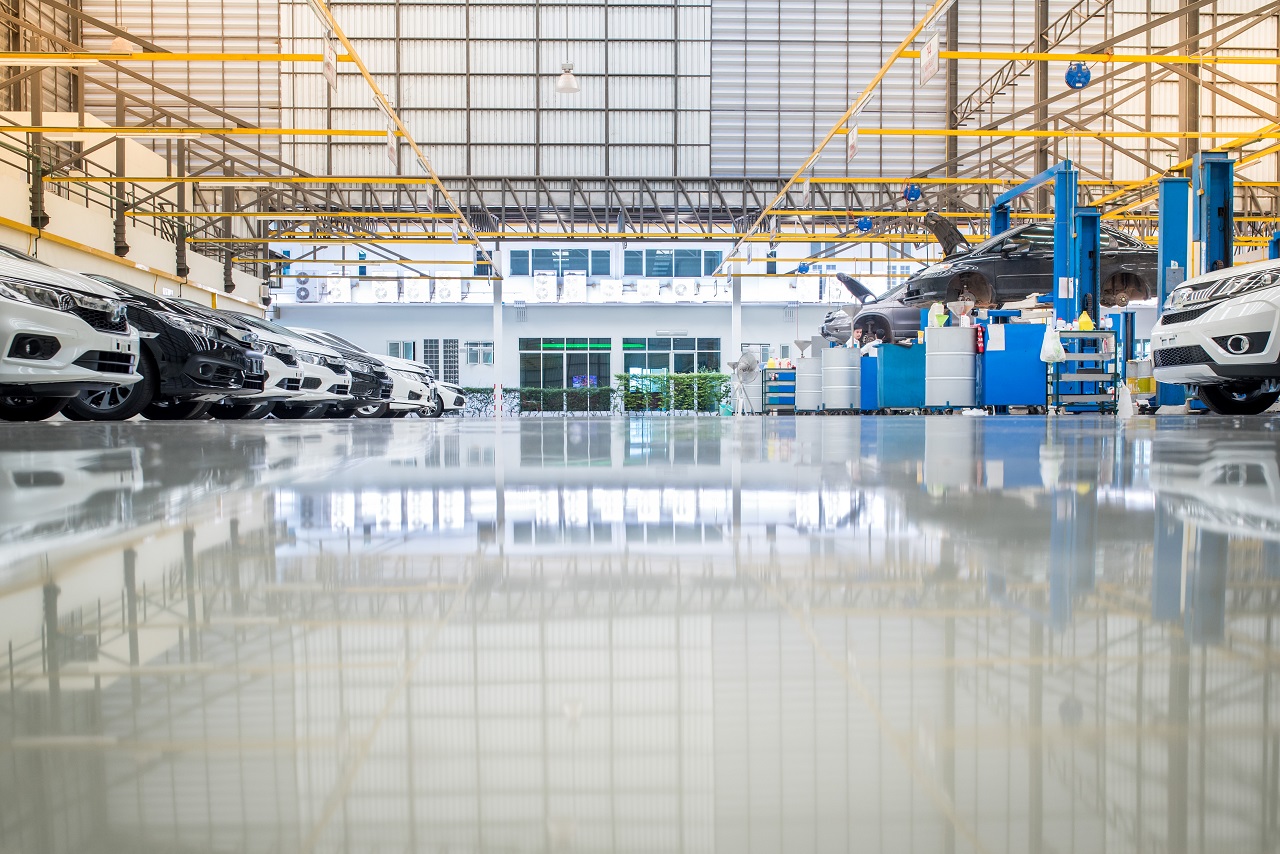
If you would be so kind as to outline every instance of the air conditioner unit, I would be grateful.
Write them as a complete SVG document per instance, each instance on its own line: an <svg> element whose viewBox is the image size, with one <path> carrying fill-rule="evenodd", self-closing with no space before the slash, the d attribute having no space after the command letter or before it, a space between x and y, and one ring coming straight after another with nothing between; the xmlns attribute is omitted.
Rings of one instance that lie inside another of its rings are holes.
<svg viewBox="0 0 1280 854"><path fill-rule="evenodd" d="M423 303L430 302L430 281L425 279L418 279L405 282L405 301L412 303Z"/></svg>
<svg viewBox="0 0 1280 854"><path fill-rule="evenodd" d="M803 276L797 278L795 282L795 299L800 302L811 303L819 302L820 296L820 279L816 277L807 277Z"/></svg>
<svg viewBox="0 0 1280 854"><path fill-rule="evenodd" d="M504 304L512 304L518 302L528 302L532 297L532 279L528 277L506 277L502 283L502 300Z"/></svg>
<svg viewBox="0 0 1280 854"><path fill-rule="evenodd" d="M665 286L660 286L658 292L658 302L669 304L676 302L676 297L674 291L674 284L669 284Z"/></svg>
<svg viewBox="0 0 1280 854"><path fill-rule="evenodd" d="M672 299L679 302L688 302L696 300L699 289L699 284L697 278L676 278L673 281L670 291Z"/></svg>
<svg viewBox="0 0 1280 854"><path fill-rule="evenodd" d="M572 303L587 303L587 289L586 272L565 272L563 290L561 297L561 302Z"/></svg>
<svg viewBox="0 0 1280 854"><path fill-rule="evenodd" d="M375 279L366 284L371 284L375 301L379 303L392 303L399 302L400 290L400 282L398 278L386 278L384 279Z"/></svg>
<svg viewBox="0 0 1280 854"><path fill-rule="evenodd" d="M462 298L460 274L457 270L441 270L435 272L435 302L440 303L459 303Z"/></svg>
<svg viewBox="0 0 1280 854"><path fill-rule="evenodd" d="M732 298L732 284L728 278L714 278L703 282L702 289L706 302L730 302Z"/></svg>
<svg viewBox="0 0 1280 854"><path fill-rule="evenodd" d="M598 290L602 302L621 302L623 298L623 282L618 279L601 279Z"/></svg>
<svg viewBox="0 0 1280 854"><path fill-rule="evenodd" d="M558 291L558 286L556 273L547 271L535 271L533 279L533 301L539 303L553 303L557 301Z"/></svg>
<svg viewBox="0 0 1280 854"><path fill-rule="evenodd" d="M660 298L660 283L658 279L652 278L643 278L638 280L637 285L638 300L641 302L658 302Z"/></svg>
<svg viewBox="0 0 1280 854"><path fill-rule="evenodd" d="M298 303L312 303L320 301L320 296L319 289L313 285L305 284L298 284L295 289L295 298Z"/></svg>
<svg viewBox="0 0 1280 854"><path fill-rule="evenodd" d="M332 271L326 277L322 286L322 301L329 303L349 303L351 299L351 284L350 279L341 276L340 271Z"/></svg>

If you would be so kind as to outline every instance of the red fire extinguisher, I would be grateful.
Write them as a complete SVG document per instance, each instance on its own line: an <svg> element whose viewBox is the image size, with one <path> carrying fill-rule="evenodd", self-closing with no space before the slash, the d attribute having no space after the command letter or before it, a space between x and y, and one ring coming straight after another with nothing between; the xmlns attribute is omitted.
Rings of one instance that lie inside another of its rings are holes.
<svg viewBox="0 0 1280 854"><path fill-rule="evenodd" d="M985 352L985 330L983 326L979 325L976 328L976 352L980 355Z"/></svg>

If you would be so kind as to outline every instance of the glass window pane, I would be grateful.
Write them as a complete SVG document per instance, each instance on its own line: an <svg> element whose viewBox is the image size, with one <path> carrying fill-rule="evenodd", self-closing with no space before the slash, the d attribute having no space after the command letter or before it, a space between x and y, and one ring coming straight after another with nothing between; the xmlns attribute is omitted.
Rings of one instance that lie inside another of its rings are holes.
<svg viewBox="0 0 1280 854"><path fill-rule="evenodd" d="M588 338L568 338L566 341L566 348L570 350L583 350L587 349L588 343Z"/></svg>
<svg viewBox="0 0 1280 854"><path fill-rule="evenodd" d="M698 338L698 351L719 351L720 347L720 339L708 338Z"/></svg>
<svg viewBox="0 0 1280 854"><path fill-rule="evenodd" d="M623 350L644 350L646 346L646 339L640 338L623 338Z"/></svg>
<svg viewBox="0 0 1280 854"><path fill-rule="evenodd" d="M719 372L720 368L720 359L718 353L699 353L697 356L697 371Z"/></svg>
<svg viewBox="0 0 1280 854"><path fill-rule="evenodd" d="M624 253L624 275L629 276L640 276L644 275L644 256L642 250L626 250Z"/></svg>
<svg viewBox="0 0 1280 854"><path fill-rule="evenodd" d="M530 256L528 250L513 250L510 254L510 267L511 275L520 276L526 276L530 274Z"/></svg>
<svg viewBox="0 0 1280 854"><path fill-rule="evenodd" d="M701 275L701 250L693 249L676 249L674 257L674 275L678 277L696 277Z"/></svg>
<svg viewBox="0 0 1280 854"><path fill-rule="evenodd" d="M613 381L610 369L610 356L606 353L592 353L589 357L589 373L596 378L596 385L600 386L611 385Z"/></svg>
<svg viewBox="0 0 1280 854"><path fill-rule="evenodd" d="M670 278L673 274L673 250L645 250L645 276L653 278Z"/></svg>
<svg viewBox="0 0 1280 854"><path fill-rule="evenodd" d="M523 352L541 351L541 339L537 338L519 338L519 349Z"/></svg>
<svg viewBox="0 0 1280 854"><path fill-rule="evenodd" d="M541 349L545 351L550 350L563 350L565 346L565 338L544 338L542 341L542 345Z"/></svg>
<svg viewBox="0 0 1280 854"><path fill-rule="evenodd" d="M671 338L649 338L647 341L647 349L650 351L670 351L672 342Z"/></svg>
<svg viewBox="0 0 1280 854"><path fill-rule="evenodd" d="M522 354L520 360L520 387L538 387L541 383L542 358L540 354Z"/></svg>
<svg viewBox="0 0 1280 854"><path fill-rule="evenodd" d="M696 349L695 345L696 339L692 338L674 338L672 349L678 351L693 351Z"/></svg>
<svg viewBox="0 0 1280 854"><path fill-rule="evenodd" d="M590 349L595 350L611 350L611 341L607 338L590 338L589 343Z"/></svg>
<svg viewBox="0 0 1280 854"><path fill-rule="evenodd" d="M643 353L632 352L624 355L624 372L629 373L634 369L643 369L647 367L646 355Z"/></svg>
<svg viewBox="0 0 1280 854"><path fill-rule="evenodd" d="M651 371L655 370L670 371L670 353L650 353L648 357L648 367Z"/></svg>
<svg viewBox="0 0 1280 854"><path fill-rule="evenodd" d="M568 387L577 388L588 387L593 384L589 381L588 358L586 352L572 352L566 355L566 374L568 381Z"/></svg>
<svg viewBox="0 0 1280 854"><path fill-rule="evenodd" d="M673 369L675 373L692 373L696 371L695 360L695 355L691 353L677 353L673 355Z"/></svg>
<svg viewBox="0 0 1280 854"><path fill-rule="evenodd" d="M554 250L546 249L536 249L532 251L532 270L534 273L541 272L559 272L559 265Z"/></svg>
<svg viewBox="0 0 1280 854"><path fill-rule="evenodd" d="M563 259L561 267L562 271L588 272L588 250L584 249L571 249L563 251Z"/></svg>
<svg viewBox="0 0 1280 854"><path fill-rule="evenodd" d="M592 250L590 255L591 259L590 264L591 268L590 273L593 276L601 276L606 277L611 274L611 253L606 250Z"/></svg>
<svg viewBox="0 0 1280 854"><path fill-rule="evenodd" d="M565 377L564 370L564 355L557 353L545 353L543 358L541 387L548 388L564 388Z"/></svg>
<svg viewBox="0 0 1280 854"><path fill-rule="evenodd" d="M709 276L714 274L716 268L720 265L723 255L721 251L712 251L708 250L703 252L703 275Z"/></svg>

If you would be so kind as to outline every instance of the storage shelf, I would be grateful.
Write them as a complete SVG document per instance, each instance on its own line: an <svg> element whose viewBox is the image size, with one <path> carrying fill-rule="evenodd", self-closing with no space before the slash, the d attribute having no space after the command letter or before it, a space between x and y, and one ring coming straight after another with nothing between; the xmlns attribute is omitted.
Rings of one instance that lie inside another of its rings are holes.
<svg viewBox="0 0 1280 854"><path fill-rule="evenodd" d="M1058 333L1067 352L1065 360L1054 364L1048 380L1049 399L1052 406L1092 406L1102 411L1113 410L1116 406L1118 385L1120 373L1117 359L1116 334L1113 330L1080 331L1076 330L1063 330Z"/></svg>

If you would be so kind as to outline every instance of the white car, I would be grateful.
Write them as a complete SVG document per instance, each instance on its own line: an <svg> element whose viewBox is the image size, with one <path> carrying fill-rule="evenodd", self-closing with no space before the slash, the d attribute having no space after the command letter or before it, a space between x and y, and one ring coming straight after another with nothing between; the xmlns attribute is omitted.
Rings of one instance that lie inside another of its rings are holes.
<svg viewBox="0 0 1280 854"><path fill-rule="evenodd" d="M1216 271L1193 279L1175 289L1169 296L1162 315L1150 334L1155 378L1158 382L1187 386L1215 413L1234 415L1262 414L1280 399L1280 261L1269 261Z"/></svg>
<svg viewBox="0 0 1280 854"><path fill-rule="evenodd" d="M421 413L433 405L436 394L434 381L429 368L417 362L390 356L378 356L379 360L388 368L394 382L391 400L385 404L386 408L378 415L389 415L393 417L401 417L410 413ZM374 417L372 410L380 408L373 405L357 410L357 414L367 417Z"/></svg>
<svg viewBox="0 0 1280 854"><path fill-rule="evenodd" d="M466 405L466 394L461 387L456 384L435 380L437 395L442 405L442 412L463 410Z"/></svg>
<svg viewBox="0 0 1280 854"><path fill-rule="evenodd" d="M106 286L77 274L63 272L7 253L0 254L0 419L19 421L45 420L63 408L70 399L86 391L103 391L142 380L136 370L140 352L138 333L127 322L125 307Z"/></svg>

